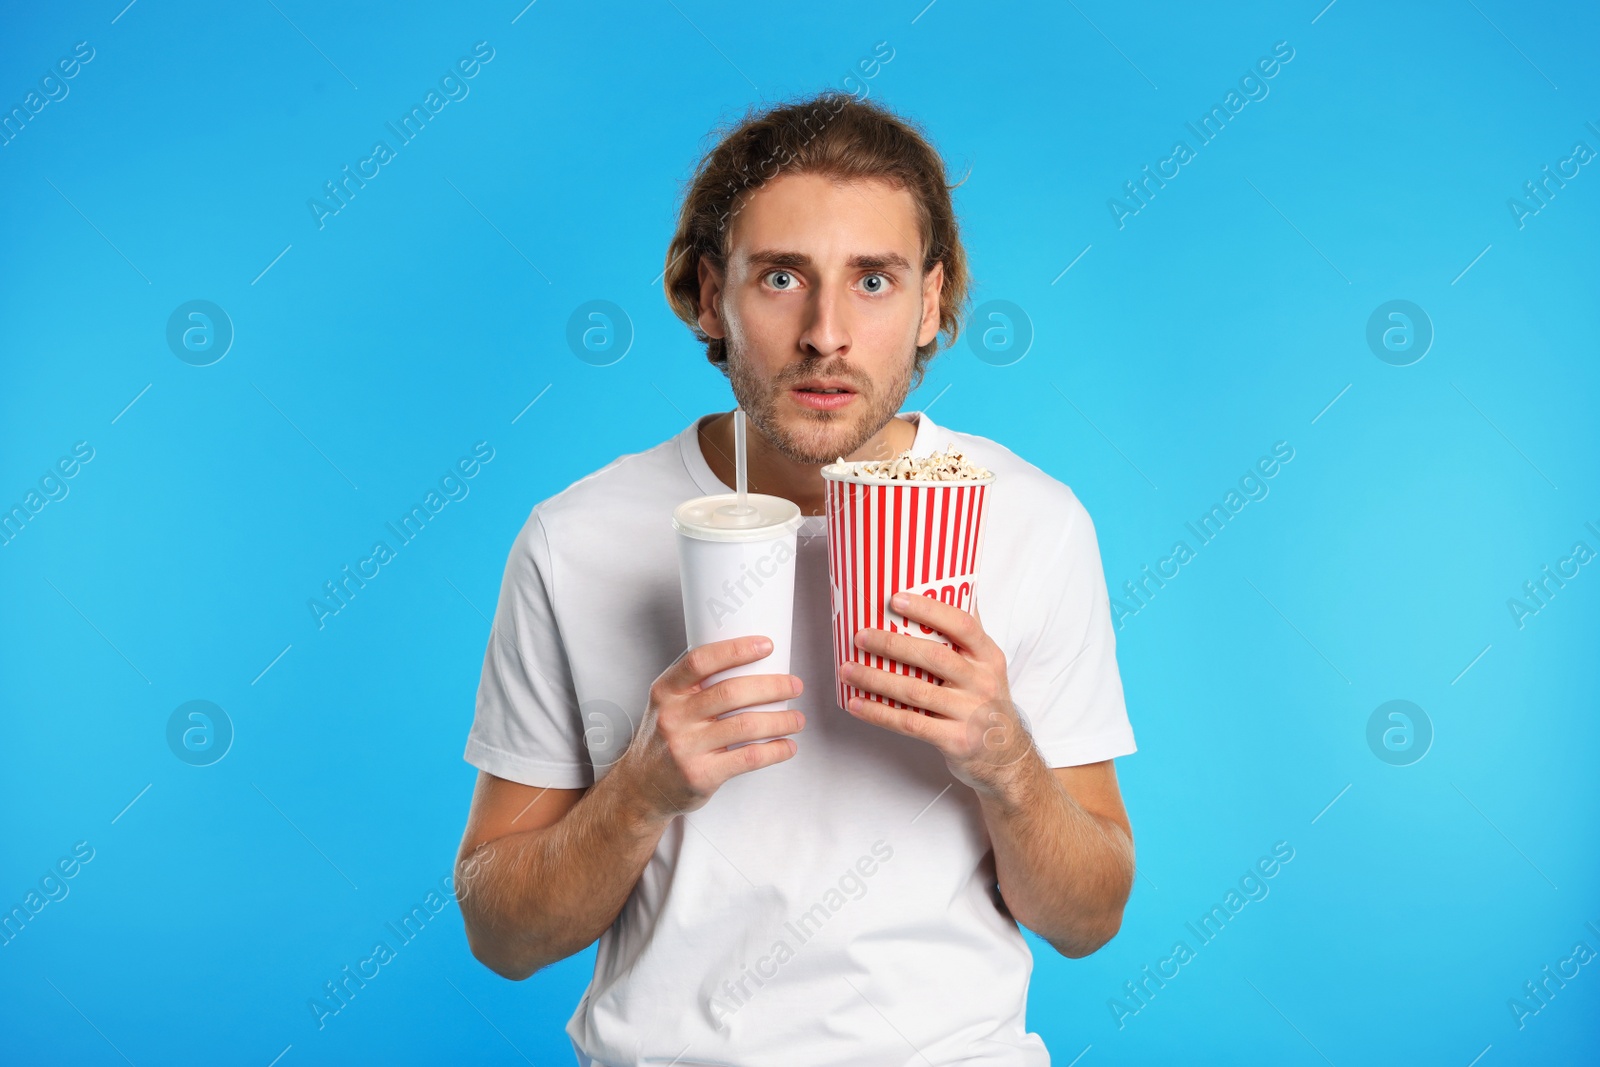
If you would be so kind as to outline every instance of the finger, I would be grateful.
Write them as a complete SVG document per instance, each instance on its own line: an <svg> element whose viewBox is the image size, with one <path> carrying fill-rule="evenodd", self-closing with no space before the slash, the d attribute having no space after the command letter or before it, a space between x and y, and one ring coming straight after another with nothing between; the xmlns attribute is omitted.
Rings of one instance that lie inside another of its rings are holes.
<svg viewBox="0 0 1600 1067"><path fill-rule="evenodd" d="M708 759L718 780L723 782L732 777L781 762L793 757L797 751L797 743L788 737L767 742L746 745L736 749L712 754Z"/></svg>
<svg viewBox="0 0 1600 1067"><path fill-rule="evenodd" d="M949 740L949 731L955 728L950 720L931 717L911 710L893 708L878 701L854 697L849 700L846 710L856 718L906 736L929 742L944 752Z"/></svg>
<svg viewBox="0 0 1600 1067"><path fill-rule="evenodd" d="M772 650L772 642L764 636L749 636L708 643L688 649L669 667L662 677L670 692L685 694L691 692L708 677L729 668L754 662L770 654Z"/></svg>
<svg viewBox="0 0 1600 1067"><path fill-rule="evenodd" d="M894 598L893 608L911 619L933 628L964 648L978 652L989 639L979 623L970 614L930 596L899 593Z"/></svg>
<svg viewBox="0 0 1600 1067"><path fill-rule="evenodd" d="M774 711L748 711L735 714L714 722L702 731L698 741L703 743L702 751L716 751L736 743L762 741L800 732L805 726L805 715L797 709Z"/></svg>
<svg viewBox="0 0 1600 1067"><path fill-rule="evenodd" d="M841 666L841 675L847 683L863 690L951 718L958 717L958 689L883 670L853 662Z"/></svg>
<svg viewBox="0 0 1600 1067"><path fill-rule="evenodd" d="M778 701L787 701L798 695L803 687L796 676L788 674L762 674L758 675L743 675L725 679L689 697L686 702L690 718L696 720L708 720L738 709Z"/></svg>
<svg viewBox="0 0 1600 1067"><path fill-rule="evenodd" d="M885 656L905 665L919 667L948 682L959 684L968 684L976 680L976 673L972 663L963 655L939 641L890 632L875 628L867 628L857 632L854 639L857 647L865 651Z"/></svg>

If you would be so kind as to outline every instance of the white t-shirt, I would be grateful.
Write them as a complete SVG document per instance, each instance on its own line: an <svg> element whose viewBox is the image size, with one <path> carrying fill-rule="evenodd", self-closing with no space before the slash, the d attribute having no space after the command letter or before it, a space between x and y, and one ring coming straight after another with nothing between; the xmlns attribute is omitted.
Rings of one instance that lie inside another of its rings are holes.
<svg viewBox="0 0 1600 1067"><path fill-rule="evenodd" d="M798 540L792 669L806 684L795 704L808 718L793 759L730 779L700 810L672 820L616 921L600 938L594 976L567 1028L581 1067L653 1064L871 1065L920 1064L1049 1065L1045 1044L1024 1023L1032 954L999 895L991 843L974 792L953 778L934 747L857 720L836 704L824 516L804 517ZM649 685L687 647L671 511L690 497L728 492L705 461L696 434L702 418L659 446L620 458L534 507L508 558L464 758L498 777L537 787L587 788L619 758L644 710ZM1090 516L1068 488L992 440L939 428L922 413L913 413L916 456L955 445L993 472L976 598L985 629L1006 653L1011 692L1048 766L1081 765L1135 752L1118 671L1102 566Z"/></svg>

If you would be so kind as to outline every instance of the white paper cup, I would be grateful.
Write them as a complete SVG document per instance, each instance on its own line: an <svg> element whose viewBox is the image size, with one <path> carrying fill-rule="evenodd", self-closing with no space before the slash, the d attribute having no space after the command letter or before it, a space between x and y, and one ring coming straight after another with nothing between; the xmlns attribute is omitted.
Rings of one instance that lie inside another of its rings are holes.
<svg viewBox="0 0 1600 1067"><path fill-rule="evenodd" d="M702 684L707 687L727 678L758 674L790 673L797 536L802 521L798 506L789 500L763 494L747 494L747 502L758 511L751 526L730 526L717 509L736 501L736 493L694 498L675 508L673 522L677 537L684 616L689 648L733 638L758 635L771 639L773 651L762 659L710 675ZM751 705L727 714L786 709L792 702L785 700Z"/></svg>
<svg viewBox="0 0 1600 1067"><path fill-rule="evenodd" d="M851 661L941 685L942 681L920 668L856 649L853 635L863 628L876 628L951 645L949 638L894 611L888 601L898 591L927 596L969 612L974 608L982 549L986 496L995 476L955 481L907 481L860 474L861 461L829 464L821 472L827 483L826 511L838 700L842 709L852 695L881 701L893 707L925 711L851 685L837 676L837 664Z"/></svg>

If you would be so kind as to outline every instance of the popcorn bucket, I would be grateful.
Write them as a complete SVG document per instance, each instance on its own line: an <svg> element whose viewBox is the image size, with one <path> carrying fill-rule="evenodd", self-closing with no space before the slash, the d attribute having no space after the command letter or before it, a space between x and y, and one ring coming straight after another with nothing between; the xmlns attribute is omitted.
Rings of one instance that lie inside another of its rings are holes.
<svg viewBox="0 0 1600 1067"><path fill-rule="evenodd" d="M854 633L870 627L953 645L943 634L899 614L888 602L897 591L932 597L965 611L972 612L982 549L986 492L995 475L954 481L890 479L861 473L862 462L827 464L821 472L827 483L826 514L837 693L841 709L852 695L879 700L895 708L926 711L849 685L839 676L837 664L852 661L936 684L944 684L925 670L855 648Z"/></svg>

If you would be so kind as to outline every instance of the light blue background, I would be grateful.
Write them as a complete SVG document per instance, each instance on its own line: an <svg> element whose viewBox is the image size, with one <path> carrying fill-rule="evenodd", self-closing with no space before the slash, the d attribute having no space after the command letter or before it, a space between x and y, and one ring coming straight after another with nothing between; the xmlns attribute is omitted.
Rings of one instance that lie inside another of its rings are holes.
<svg viewBox="0 0 1600 1067"><path fill-rule="evenodd" d="M1580 540L1600 551L1596 355L1600 167L1590 164L1519 230L1506 201L1581 140L1600 150L1594 9L1557 3L1296 4L814 5L485 3L330 8L294 0L216 5L116 1L8 8L0 41L0 101L8 110L82 39L96 55L0 155L0 503L9 509L79 440L96 455L0 554L0 694L4 715L0 905L13 906L80 840L96 855L0 954L0 1058L19 1063L571 1062L563 1027L589 977L592 949L515 985L471 959L453 903L320 1032L306 1002L450 872L475 772L460 759L506 550L532 505L620 454L649 447L732 399L656 283L680 188L717 123L792 94L859 85L925 125L952 166L977 293L1023 307L1036 335L1024 360L994 367L959 340L909 401L952 428L995 438L1073 487L1093 515L1112 589L1153 563L1278 440L1294 461L1119 632L1119 658L1140 753L1118 763L1142 866L1120 935L1092 958L1069 962L1038 941L1028 1017L1059 1063L1580 1063L1600 1043L1600 963L1590 963L1520 1030L1507 1001L1583 942L1600 951L1596 713L1600 566L1588 565L1519 630L1506 602ZM482 439L496 458L321 632L305 604ZM306 204L480 40L496 51L469 87L320 231ZM1106 203L1281 40L1295 50L1269 87L1120 231ZM1280 840L1296 851L1269 887L1120 1029L1108 1004ZM220 304L237 332L227 357L202 369L176 359L163 338L170 313L192 298ZM592 298L623 306L636 334L627 357L607 368L581 362L564 343L567 315ZM192 768L166 747L167 717L194 698L224 707L237 735L220 763ZM1424 307L1437 335L1420 363L1388 366L1365 343L1368 315L1392 298ZM1391 767L1367 748L1367 717L1391 698L1422 706L1436 734L1420 763ZM843 82L882 40L895 55L869 82Z"/></svg>

